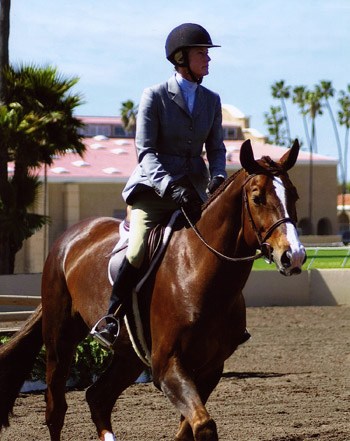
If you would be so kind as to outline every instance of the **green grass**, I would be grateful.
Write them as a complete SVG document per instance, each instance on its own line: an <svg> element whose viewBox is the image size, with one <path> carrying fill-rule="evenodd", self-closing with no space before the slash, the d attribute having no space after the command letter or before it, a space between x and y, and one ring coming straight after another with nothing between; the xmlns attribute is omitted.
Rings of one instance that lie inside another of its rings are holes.
<svg viewBox="0 0 350 441"><path fill-rule="evenodd" d="M307 260L303 266L303 270L314 269L339 269L343 268L350 269L350 247L312 247L306 248L307 256ZM275 270L275 264L267 264L264 259L259 259L254 262L253 270Z"/></svg>

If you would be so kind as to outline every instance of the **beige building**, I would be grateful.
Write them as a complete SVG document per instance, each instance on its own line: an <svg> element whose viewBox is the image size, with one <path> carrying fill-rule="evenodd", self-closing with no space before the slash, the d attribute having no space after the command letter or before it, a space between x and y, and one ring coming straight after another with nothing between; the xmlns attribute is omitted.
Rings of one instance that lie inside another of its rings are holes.
<svg viewBox="0 0 350 441"><path fill-rule="evenodd" d="M82 159L72 152L55 159L54 163L47 173L46 205L42 193L40 203L36 210L39 214L45 212L51 217L51 223L25 242L23 248L16 256L16 272L41 272L45 258L54 241L65 229L82 219L93 216L105 216L124 217L125 205L120 193L137 162L134 141L124 132L120 117L81 117L85 125L84 130L86 153ZM312 158L312 201L310 205L310 154L301 150L296 166L289 173L298 190L300 198L297 205L299 218L298 226L301 234L331 235L338 233L337 212L337 160L316 154ZM239 169L239 149L244 139L251 139L255 157L259 158L265 154L274 159L279 159L286 150L282 147L266 144L264 136L254 129L249 127L249 118L232 105L223 105L223 123L227 153L227 170L229 174ZM43 169L40 176L44 177Z"/></svg>

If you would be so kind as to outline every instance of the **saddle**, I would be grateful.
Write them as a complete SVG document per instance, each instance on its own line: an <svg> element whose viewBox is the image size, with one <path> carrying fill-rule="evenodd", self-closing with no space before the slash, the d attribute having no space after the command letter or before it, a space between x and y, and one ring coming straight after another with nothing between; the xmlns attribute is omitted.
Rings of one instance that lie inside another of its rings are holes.
<svg viewBox="0 0 350 441"><path fill-rule="evenodd" d="M136 288L137 292L150 275L164 253L173 232L175 223L181 211L177 210L172 215L169 221L165 224L157 224L150 232L147 243L147 251L145 255L145 260L143 266L144 270L144 274ZM121 223L119 229L120 238L112 251L108 267L108 278L112 286L115 280L120 264L125 256L128 245L129 233L129 221L126 217Z"/></svg>

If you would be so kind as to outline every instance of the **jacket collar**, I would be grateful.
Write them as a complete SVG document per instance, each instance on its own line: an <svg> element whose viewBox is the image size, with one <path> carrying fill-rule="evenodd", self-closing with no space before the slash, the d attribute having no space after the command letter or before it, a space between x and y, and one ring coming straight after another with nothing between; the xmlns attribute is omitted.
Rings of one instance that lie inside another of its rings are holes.
<svg viewBox="0 0 350 441"><path fill-rule="evenodd" d="M186 103L184 99L180 88L176 80L175 75L173 75L168 81L168 92L170 99L171 99L192 118L197 116L200 113L204 106L205 96L204 98L203 88L200 84L196 91L196 98L194 106L193 113L191 114Z"/></svg>

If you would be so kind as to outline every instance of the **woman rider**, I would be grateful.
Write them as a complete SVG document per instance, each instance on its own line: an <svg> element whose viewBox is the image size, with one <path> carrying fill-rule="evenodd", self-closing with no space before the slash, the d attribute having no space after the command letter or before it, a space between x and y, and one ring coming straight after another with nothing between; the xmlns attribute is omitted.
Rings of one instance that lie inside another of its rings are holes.
<svg viewBox="0 0 350 441"><path fill-rule="evenodd" d="M166 57L175 67L175 73L167 82L145 89L142 96L138 111L136 131L136 144L138 156L138 164L129 179L123 191L123 198L131 207L129 242L126 254L114 283L104 327L97 332L96 338L111 348L119 332L119 320L125 313L125 303L130 299L132 290L138 280L150 229L181 207L196 220L200 215L200 207L207 197L207 192L212 193L225 179L226 150L223 141L221 97L201 85L204 76L208 75L210 58L207 49L218 46L213 44L209 34L200 24L184 23L173 29L167 37L165 47ZM208 162L207 168L202 155L204 145Z"/></svg>

